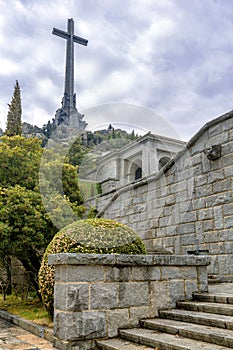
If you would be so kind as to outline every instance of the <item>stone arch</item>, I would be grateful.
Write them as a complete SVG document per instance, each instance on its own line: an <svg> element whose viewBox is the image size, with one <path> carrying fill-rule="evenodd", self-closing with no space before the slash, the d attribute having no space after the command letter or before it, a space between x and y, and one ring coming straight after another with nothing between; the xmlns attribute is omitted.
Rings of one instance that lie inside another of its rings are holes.
<svg viewBox="0 0 233 350"><path fill-rule="evenodd" d="M159 170L163 169L161 168L164 167L166 163L170 161L171 158L170 158L166 156L163 156L165 157L160 158L159 163Z"/></svg>
<svg viewBox="0 0 233 350"><path fill-rule="evenodd" d="M135 180L137 180L141 178L142 178L142 168L140 167L138 167L135 172Z"/></svg>
<svg viewBox="0 0 233 350"><path fill-rule="evenodd" d="M143 177L142 172L142 161L138 159L139 160L136 160L131 164L129 172L130 176L130 181L140 180L139 179Z"/></svg>

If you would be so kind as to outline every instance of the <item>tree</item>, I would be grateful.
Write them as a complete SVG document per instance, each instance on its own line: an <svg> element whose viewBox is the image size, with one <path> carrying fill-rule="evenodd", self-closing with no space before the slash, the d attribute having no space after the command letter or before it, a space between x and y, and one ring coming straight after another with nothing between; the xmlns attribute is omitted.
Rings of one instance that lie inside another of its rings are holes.
<svg viewBox="0 0 233 350"><path fill-rule="evenodd" d="M9 109L7 117L7 124L5 134L8 136L21 135L22 131L22 124L21 119L22 111L21 102L20 89L18 81L16 79L16 84L14 88L14 91L11 103L9 105Z"/></svg>
<svg viewBox="0 0 233 350"><path fill-rule="evenodd" d="M18 135L13 137L3 136L0 140L0 254L0 261L9 261L11 257L16 257L30 274L30 279L33 286L38 290L37 276L44 250L60 226L69 223L71 218L70 212L74 213L73 216L77 219L83 215L85 208L82 204L83 200L79 188L77 172L77 168L69 164L65 164L65 157L60 157L52 150L41 149L39 139L27 139ZM44 152L47 154L46 171L41 173L41 157ZM49 197L47 203L51 206L45 208L42 199L43 186L50 191L43 193ZM66 211L67 207L72 209Z"/></svg>
<svg viewBox="0 0 233 350"><path fill-rule="evenodd" d="M0 171L0 186L5 188L6 187L18 185L33 190L38 184L38 178L40 162L40 159L43 151L41 147L41 143L39 139L31 138L27 139L23 137L17 135L13 137L2 136L0 144L0 162L1 166Z"/></svg>
<svg viewBox="0 0 233 350"><path fill-rule="evenodd" d="M20 260L24 267L30 274L30 280L35 290L38 290L37 275L40 265L43 252L45 248L57 231L56 227L52 223L43 206L41 198L37 192L21 187L17 185L17 186L6 188L0 188L0 256L1 260L11 257L15 257Z"/></svg>
<svg viewBox="0 0 233 350"><path fill-rule="evenodd" d="M84 157L88 152L89 150L90 149L82 145L80 138L77 138L76 140L69 149L67 156L67 162L75 166L79 165L81 164Z"/></svg>

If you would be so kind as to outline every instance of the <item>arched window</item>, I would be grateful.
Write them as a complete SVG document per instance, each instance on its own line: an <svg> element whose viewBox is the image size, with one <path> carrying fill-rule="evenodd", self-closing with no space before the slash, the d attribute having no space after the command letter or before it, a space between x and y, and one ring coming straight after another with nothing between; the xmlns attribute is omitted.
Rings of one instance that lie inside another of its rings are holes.
<svg viewBox="0 0 233 350"><path fill-rule="evenodd" d="M137 180L141 178L142 178L142 168L140 167L138 167L135 172L135 180Z"/></svg>
<svg viewBox="0 0 233 350"><path fill-rule="evenodd" d="M159 161L159 169L160 171L162 167L164 167L167 162L171 160L170 159L169 157L162 157Z"/></svg>

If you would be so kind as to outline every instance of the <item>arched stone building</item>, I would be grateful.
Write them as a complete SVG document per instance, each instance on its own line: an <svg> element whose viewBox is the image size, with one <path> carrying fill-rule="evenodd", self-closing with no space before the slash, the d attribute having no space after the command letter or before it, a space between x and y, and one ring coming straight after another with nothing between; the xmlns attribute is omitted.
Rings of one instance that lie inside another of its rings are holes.
<svg viewBox="0 0 233 350"><path fill-rule="evenodd" d="M156 173L179 151L185 146L185 142L179 140L148 133L147 134L128 144L117 151L111 152L97 160L96 181L101 184L102 192L106 193L116 188L138 180L142 178Z"/></svg>

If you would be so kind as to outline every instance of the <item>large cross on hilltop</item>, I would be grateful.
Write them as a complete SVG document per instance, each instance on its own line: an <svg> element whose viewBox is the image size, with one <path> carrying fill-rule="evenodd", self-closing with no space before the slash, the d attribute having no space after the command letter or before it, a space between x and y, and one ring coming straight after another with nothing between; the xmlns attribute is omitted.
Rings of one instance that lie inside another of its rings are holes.
<svg viewBox="0 0 233 350"><path fill-rule="evenodd" d="M74 92L74 42L82 45L87 46L88 40L82 38L78 36L74 35L74 22L72 18L68 19L67 32L61 30L56 28L53 28L52 34L56 35L62 38L66 39L66 62L65 79L65 83L64 96L62 100L62 108L65 112L67 117L69 118L72 111L76 111L76 98Z"/></svg>

